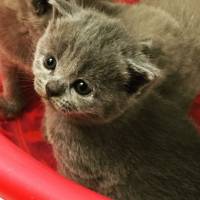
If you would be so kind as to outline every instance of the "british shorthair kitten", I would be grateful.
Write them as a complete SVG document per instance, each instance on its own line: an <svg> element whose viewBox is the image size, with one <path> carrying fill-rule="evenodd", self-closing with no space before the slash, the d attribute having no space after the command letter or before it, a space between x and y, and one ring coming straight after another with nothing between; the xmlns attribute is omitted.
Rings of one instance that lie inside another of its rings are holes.
<svg viewBox="0 0 200 200"><path fill-rule="evenodd" d="M131 6L124 6L116 17L110 17L93 9L88 9L80 7L73 2L61 0L50 0L54 7L54 14L44 34L39 41L36 50L33 67L35 91L43 98L46 110L45 117L46 135L53 148L58 164L59 173L93 190L117 200L198 200L200 195L200 138L195 127L186 114L186 109L199 86L195 84L200 78L197 58L193 56L198 52L198 47L191 43L191 35L187 37L185 30L178 20L169 13L159 8L142 4Z"/></svg>

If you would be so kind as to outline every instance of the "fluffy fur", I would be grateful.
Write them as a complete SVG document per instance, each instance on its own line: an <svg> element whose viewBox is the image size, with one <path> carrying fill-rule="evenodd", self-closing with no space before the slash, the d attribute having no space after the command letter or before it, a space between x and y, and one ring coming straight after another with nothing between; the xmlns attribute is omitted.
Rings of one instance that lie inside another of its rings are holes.
<svg viewBox="0 0 200 200"><path fill-rule="evenodd" d="M200 149L200 139L193 124L187 116L186 112L191 100L195 96L199 86L195 83L200 80L198 64L198 44L193 42L198 40L198 35L189 34L187 25L183 25L182 17L190 25L190 10L183 13L182 8L174 7L180 19L173 17L173 14L162 9L156 4L152 6L141 4L133 6L122 6L117 18L110 17L93 9L85 9L61 0L50 0L56 11L46 31L38 43L33 66L35 88L39 95L43 97L46 107L46 135L54 150L60 173L94 190L117 200L195 200L199 198L200 192L200 161L199 157ZM187 6L198 1L184 0ZM166 0L159 0L158 5L164 5Z"/></svg>
<svg viewBox="0 0 200 200"><path fill-rule="evenodd" d="M19 0L15 1L9 0L3 0L0 4L0 68L3 80L3 93L0 99L0 112L2 117L12 118L19 114L25 105L26 101L23 94L24 90L31 89L30 85L31 84L24 80L30 79L31 80L32 73L31 70L31 65L33 58L33 52L35 48L38 37L40 36L46 26L47 22L50 17L50 8L46 4L38 5L39 1L35 0L34 1L28 0ZM19 79L23 79L21 83ZM26 86L21 86L24 85L24 81ZM28 74L25 77L24 74Z"/></svg>
<svg viewBox="0 0 200 200"><path fill-rule="evenodd" d="M0 69L3 79L3 93L0 99L0 115L3 117L12 118L20 114L25 105L29 103L28 98L24 98L25 94L28 90L30 94L28 95L34 95L29 91L33 91L31 86L32 74L31 68L33 59L33 54L35 50L36 43L46 27L51 16L52 10L50 5L47 0L1 0L0 5ZM89 6L95 7L104 12L110 13L110 11L118 11L109 2L109 0L97 0L93 1L89 0L76 0L77 4L81 4L86 7Z"/></svg>
<svg viewBox="0 0 200 200"><path fill-rule="evenodd" d="M143 5L136 7L137 12L131 11L127 13L124 18L127 23L129 13L139 13L134 15L133 22L134 26L130 24L128 27L133 27L140 39L146 39L149 43L149 47L145 47L146 53L150 57L151 61L161 68L165 70L167 75L166 80L159 89L159 91L163 97L171 100L181 107L187 112L192 101L200 91L200 87L199 83L200 77L200 63L198 57L200 50L200 39L199 10L200 2L197 0L187 1L189 0L177 0L172 3L168 1L158 0L144 0L143 3L147 5L151 12L151 17L147 17L150 15L141 7L146 7ZM139 18L142 19L139 23Z"/></svg>

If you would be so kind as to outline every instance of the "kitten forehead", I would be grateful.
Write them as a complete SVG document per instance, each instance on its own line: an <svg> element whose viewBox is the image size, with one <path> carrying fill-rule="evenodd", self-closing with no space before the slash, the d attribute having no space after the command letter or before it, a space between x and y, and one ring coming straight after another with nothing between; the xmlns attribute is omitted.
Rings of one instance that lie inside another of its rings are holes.
<svg viewBox="0 0 200 200"><path fill-rule="evenodd" d="M58 62L58 65L55 73L62 73L62 75L68 79L72 80L74 79L69 77L82 77L91 80L98 80L99 77L103 81L107 79L116 82L125 80L127 77L127 64L125 59L129 57L133 57L136 52L136 45L129 36L119 20L116 20L89 9L84 9L79 13L75 14L70 17L59 17L51 21L44 35L39 44L39 51L44 57L49 54L56 57Z"/></svg>
<svg viewBox="0 0 200 200"><path fill-rule="evenodd" d="M66 17L62 17L53 22L51 22L39 45L40 47L40 53L44 55L48 54L52 54L64 65L72 63L79 66L91 66L87 64L89 63L93 65L95 60L99 63L102 62L103 65L112 65L118 62L122 53L122 48L125 48L131 41L126 38L128 37L118 21L108 18L99 14L89 10L90 11L83 11L83 16L79 18L75 15L73 20ZM77 15L81 15L80 13Z"/></svg>
<svg viewBox="0 0 200 200"><path fill-rule="evenodd" d="M67 40L68 43L73 43L75 42L85 48L87 47L94 48L100 48L104 45L117 45L119 39L126 38L128 37L126 33L120 23L116 20L107 17L98 13L94 13L94 11L86 10L82 12L76 14L71 17L63 17L59 18L55 21L50 23L48 30L50 40L57 42L63 46L62 41L64 42ZM58 42L61 37L61 43Z"/></svg>

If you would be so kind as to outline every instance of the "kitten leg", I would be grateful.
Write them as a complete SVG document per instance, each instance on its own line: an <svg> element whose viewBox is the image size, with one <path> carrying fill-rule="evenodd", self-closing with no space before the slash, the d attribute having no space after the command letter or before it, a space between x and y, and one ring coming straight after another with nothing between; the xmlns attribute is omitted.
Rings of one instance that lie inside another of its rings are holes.
<svg viewBox="0 0 200 200"><path fill-rule="evenodd" d="M25 105L25 101L26 97L22 97L22 94L20 86L18 77L17 68L12 66L7 65L2 66L4 67L2 71L1 69L2 76L3 82L2 80L3 88L3 93L0 97L0 116L6 118L11 119L16 117L16 116L20 114Z"/></svg>

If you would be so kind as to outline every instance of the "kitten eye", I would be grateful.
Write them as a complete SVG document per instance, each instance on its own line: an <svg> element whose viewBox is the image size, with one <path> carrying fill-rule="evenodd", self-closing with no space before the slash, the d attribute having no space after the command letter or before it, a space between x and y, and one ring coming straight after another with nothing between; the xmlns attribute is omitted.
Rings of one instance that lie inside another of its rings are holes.
<svg viewBox="0 0 200 200"><path fill-rule="evenodd" d="M40 16L43 15L49 10L50 6L47 0L32 0L32 2L31 2L36 15Z"/></svg>
<svg viewBox="0 0 200 200"><path fill-rule="evenodd" d="M45 58L44 63L45 68L49 70L54 70L56 67L57 63L56 59L52 56L48 56L50 57Z"/></svg>
<svg viewBox="0 0 200 200"><path fill-rule="evenodd" d="M73 83L73 87L77 93L83 96L86 95L90 94L92 91L92 90L85 81L81 80L77 80Z"/></svg>

